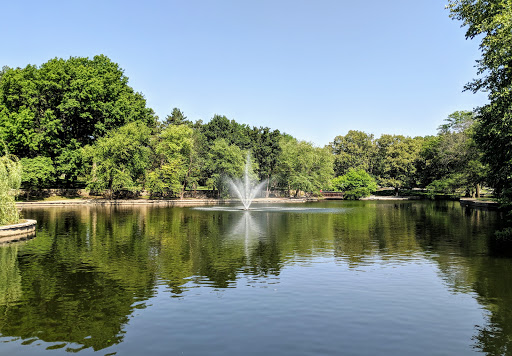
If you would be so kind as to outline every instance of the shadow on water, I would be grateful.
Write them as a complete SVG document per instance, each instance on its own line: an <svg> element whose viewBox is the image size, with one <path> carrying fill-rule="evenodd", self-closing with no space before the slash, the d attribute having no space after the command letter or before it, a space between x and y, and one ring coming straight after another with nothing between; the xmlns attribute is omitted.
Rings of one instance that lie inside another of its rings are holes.
<svg viewBox="0 0 512 356"><path fill-rule="evenodd" d="M495 256L495 247L490 238L493 231L502 224L500 214L495 212L464 209L452 202L338 202L310 204L299 206L257 206L251 212L222 207L197 209L145 207L98 207L27 209L25 214L38 220L37 239L23 243L0 247L0 332L3 338L12 337L22 344L44 343L44 347L61 348L72 353L84 349L101 350L123 342L126 327L137 309L145 309L149 300L156 296L160 287L164 287L174 297L187 299L196 286L205 286L213 289L236 288L238 280L243 276L265 279L279 276L287 265L309 263L316 258L334 258L337 263L350 269L373 264L402 263L423 259L435 261L442 279L456 293L476 293L478 302L488 311L487 324L475 327L474 349L491 354L506 354L512 348L512 259Z"/></svg>

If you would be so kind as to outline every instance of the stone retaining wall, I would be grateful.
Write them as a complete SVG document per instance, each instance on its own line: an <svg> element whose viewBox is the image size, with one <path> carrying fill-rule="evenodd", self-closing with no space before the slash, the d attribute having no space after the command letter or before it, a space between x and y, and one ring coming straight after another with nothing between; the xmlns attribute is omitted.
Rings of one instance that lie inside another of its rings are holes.
<svg viewBox="0 0 512 356"><path fill-rule="evenodd" d="M22 222L17 224L10 225L0 226L0 244L8 242L23 240L31 238L35 235L36 224L36 220L31 220L27 219Z"/></svg>

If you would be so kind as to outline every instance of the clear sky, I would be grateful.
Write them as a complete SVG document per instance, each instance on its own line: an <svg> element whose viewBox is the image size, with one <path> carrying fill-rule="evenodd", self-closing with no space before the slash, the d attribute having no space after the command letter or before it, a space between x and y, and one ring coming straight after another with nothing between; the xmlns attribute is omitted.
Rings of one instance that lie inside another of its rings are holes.
<svg viewBox="0 0 512 356"><path fill-rule="evenodd" d="M23 67L29 64L39 65L54 57L106 55L124 69L130 84L136 91L143 93L149 105L162 120L176 106L190 119L208 121L216 113L252 126L267 126L322 146L352 129L380 135L386 133L414 136L434 134L447 115L457 110L469 110L486 103L486 95L462 92L464 84L475 77L475 60L479 57L478 42L466 40L459 22L451 20L443 0L377 0L357 1L335 0L302 0L106 1L6 1L2 3L0 66Z"/></svg>

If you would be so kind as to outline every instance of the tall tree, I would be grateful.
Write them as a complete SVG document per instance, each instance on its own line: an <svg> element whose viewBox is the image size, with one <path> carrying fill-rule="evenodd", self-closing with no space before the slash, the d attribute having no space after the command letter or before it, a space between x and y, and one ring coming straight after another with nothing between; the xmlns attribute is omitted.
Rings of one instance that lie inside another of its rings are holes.
<svg viewBox="0 0 512 356"><path fill-rule="evenodd" d="M282 152L281 153L277 169L279 177L280 183L288 188L288 190L294 189L297 197L300 191L315 193L328 186L333 176L333 157L327 148L322 148L314 147L311 143L304 141L299 141L290 136L282 136L280 143Z"/></svg>
<svg viewBox="0 0 512 356"><path fill-rule="evenodd" d="M132 122L118 129L113 130L106 136L101 138L93 145L91 151L92 167L88 183L88 188L97 191L101 191L106 190L106 195L110 198L114 197L123 190L128 190L134 192L142 189L143 182L149 163L150 150L149 145L150 130L143 122Z"/></svg>
<svg viewBox="0 0 512 356"><path fill-rule="evenodd" d="M22 158L32 158L38 156L49 157L60 165L57 167L58 175L65 174L67 180L75 180L74 172L78 171L80 163L77 156L77 150L88 144L93 144L97 139L106 135L109 131L134 121L140 121L152 128L155 124L156 118L152 110L147 107L143 95L134 91L128 84L128 79L121 68L104 55L99 55L92 58L72 57L66 60L57 58L51 60L38 67L30 64L24 68L4 68L0 76L0 138L7 142L10 151Z"/></svg>
<svg viewBox="0 0 512 356"><path fill-rule="evenodd" d="M271 131L268 127L262 128L263 127L258 128L254 127L253 129L254 139L253 137L252 157L256 160L258 168L257 174L258 174L260 180L266 180L267 182L266 189L268 198L269 187L272 182L272 178L275 172L281 150L281 146L278 144L281 136L280 132L276 130Z"/></svg>
<svg viewBox="0 0 512 356"><path fill-rule="evenodd" d="M209 144L211 144L218 139L224 139L230 145L234 144L244 151L252 147L252 129L247 125L238 123L234 120L230 120L225 116L216 115L206 124L202 125L201 130Z"/></svg>
<svg viewBox="0 0 512 356"><path fill-rule="evenodd" d="M334 156L334 167L336 176L345 175L351 168L356 169L362 169L369 173L372 173L376 148L373 135L361 131L351 130L344 136L336 136L334 140L328 146Z"/></svg>
<svg viewBox="0 0 512 356"><path fill-rule="evenodd" d="M434 192L452 194L456 192L479 196L480 186L486 178L487 168L481 163L481 152L475 144L473 139L474 135L474 114L469 111L458 111L449 115L444 124L438 127L438 136L425 140L420 154L421 158L418 165L419 177L423 184Z"/></svg>
<svg viewBox="0 0 512 356"><path fill-rule="evenodd" d="M495 193L502 198L504 203L512 204L512 38L512 2L508 0L449 0L449 7L452 18L462 21L462 26L467 26L466 38L471 39L479 38L482 57L477 61L478 77L466 85L465 90L488 92L490 103L477 109L477 124L475 130L475 139L482 150L484 161L489 164L490 182L495 189Z"/></svg>
<svg viewBox="0 0 512 356"><path fill-rule="evenodd" d="M182 200L185 189L187 185L187 180L190 176L192 172L195 155L193 151L194 147L193 129L185 125L169 125L160 133L155 149L159 163L156 169L155 169L148 174L148 187L152 194L157 193L163 195L179 195Z"/></svg>
<svg viewBox="0 0 512 356"><path fill-rule="evenodd" d="M170 125L181 125L183 124L190 125L193 123L189 120L187 120L187 118L182 111L178 108L173 108L171 115L168 115L165 119L163 123L163 127L166 127Z"/></svg>
<svg viewBox="0 0 512 356"><path fill-rule="evenodd" d="M375 172L379 179L381 185L395 188L397 196L400 188L406 186L415 186L416 163L419 158L419 153L421 148L422 138L412 138L399 135L389 135L385 134L376 140L377 148Z"/></svg>
<svg viewBox="0 0 512 356"><path fill-rule="evenodd" d="M225 177L231 177L238 178L242 176L245 159L245 153L237 146L233 144L230 145L225 139L221 138L213 142L207 155L206 166L208 177L206 181L207 186L218 190L220 195L227 191L227 187Z"/></svg>

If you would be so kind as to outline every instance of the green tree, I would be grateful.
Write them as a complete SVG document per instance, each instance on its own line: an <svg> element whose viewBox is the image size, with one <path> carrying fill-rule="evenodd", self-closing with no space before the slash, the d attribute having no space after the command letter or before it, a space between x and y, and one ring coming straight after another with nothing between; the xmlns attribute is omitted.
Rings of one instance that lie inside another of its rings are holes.
<svg viewBox="0 0 512 356"><path fill-rule="evenodd" d="M8 152L4 145L4 154L0 158L0 225L14 224L19 222L19 213L16 207L14 199L14 194L13 190L19 189L21 182L21 174L22 168L20 163L16 157L8 153Z"/></svg>
<svg viewBox="0 0 512 356"><path fill-rule="evenodd" d="M278 160L281 150L279 143L281 135L277 129L272 131L267 127L253 128L253 133L254 137L253 139L252 156L256 162L258 167L257 172L260 180L267 180L267 195L268 197L269 188L278 163Z"/></svg>
<svg viewBox="0 0 512 356"><path fill-rule="evenodd" d="M334 190L344 192L344 199L359 199L370 195L377 190L377 184L374 178L362 169L350 169L347 173L341 176L334 178L331 183Z"/></svg>
<svg viewBox="0 0 512 356"><path fill-rule="evenodd" d="M247 125L238 123L234 120L230 120L225 116L215 115L208 123L201 126L201 130L209 144L213 144L214 140L223 139L230 145L236 145L242 150L247 150L252 148L252 129Z"/></svg>
<svg viewBox="0 0 512 356"><path fill-rule="evenodd" d="M336 136L334 140L328 146L334 156L334 169L337 176L347 173L351 168L356 169L362 169L370 173L373 171L374 159L376 148L373 135L360 131L351 130L344 136Z"/></svg>
<svg viewBox="0 0 512 356"><path fill-rule="evenodd" d="M283 136L280 141L281 149L281 153L277 169L280 183L288 188L288 191L294 190L297 197L300 191L317 193L323 188L328 187L333 175L333 157L327 148L322 148L314 147L311 143L304 141L299 141L290 136Z"/></svg>
<svg viewBox="0 0 512 356"><path fill-rule="evenodd" d="M400 188L406 186L412 186L416 185L415 178L417 162L422 144L423 138L412 138L399 135L389 135L385 134L376 140L377 150L376 156L375 173L378 178L381 185L393 187L397 195Z"/></svg>
<svg viewBox="0 0 512 356"><path fill-rule="evenodd" d="M159 163L157 168L149 173L147 185L152 195L159 194L164 196L173 195L179 195L182 200L185 189L187 185L187 179L191 176L195 155L193 150L194 146L193 137L193 129L185 125L169 125L160 134L155 149Z"/></svg>
<svg viewBox="0 0 512 356"><path fill-rule="evenodd" d="M462 21L462 26L467 26L466 38L472 39L479 38L482 57L477 61L478 77L465 86L466 90L487 92L490 103L477 109L477 124L475 130L475 140L483 153L483 161L489 165L489 181L495 189L495 193L507 204L512 203L512 142L512 22L512 3L508 0L449 0L449 7L452 18Z"/></svg>
<svg viewBox="0 0 512 356"><path fill-rule="evenodd" d="M31 190L38 189L49 188L55 180L56 171L52 161L49 157L38 156L33 158L23 158L20 160L22 167L22 173L21 180L23 188L26 189L28 198Z"/></svg>
<svg viewBox="0 0 512 356"><path fill-rule="evenodd" d="M171 125L181 125L183 124L188 125L192 125L192 123L189 119L188 121L187 118L181 110L177 108L173 108L171 115L166 116L165 121L164 119L163 126L164 128Z"/></svg>
<svg viewBox="0 0 512 356"><path fill-rule="evenodd" d="M208 173L207 186L210 188L217 189L220 195L227 191L227 188L225 178L230 177L238 178L242 176L245 162L245 154L238 146L229 144L226 140L221 138L214 141L209 150L206 161L206 169Z"/></svg>
<svg viewBox="0 0 512 356"><path fill-rule="evenodd" d="M142 189L142 185L145 177L146 170L149 166L149 161L150 151L149 144L150 130L143 122L132 122L118 129L113 130L104 137L100 138L92 147L90 151L92 163L92 167L87 185L88 188L94 191L102 191L107 190L106 195L110 198L118 195L121 191L126 190L134 192Z"/></svg>
<svg viewBox="0 0 512 356"><path fill-rule="evenodd" d="M57 58L51 60L38 67L30 64L24 68L4 68L0 76L0 138L7 142L9 150L22 158L33 158L37 156L49 157L58 164L56 168L59 173L67 175L65 180L72 183L77 178L75 172L80 170L81 160L77 159L80 148L88 144L93 144L97 139L106 135L108 131L134 121L141 121L151 128L155 125L156 119L152 110L146 107L146 102L142 94L135 92L128 84L128 79L121 68L104 55L99 55L92 58L72 57L66 60Z"/></svg>
<svg viewBox="0 0 512 356"><path fill-rule="evenodd" d="M421 158L418 166L422 183L433 194L437 193L450 194L462 194L479 196L480 186L486 178L487 170L481 161L481 152L475 144L473 139L474 135L474 114L469 111L457 111L450 115L438 129L438 136L425 140L420 154Z"/></svg>

